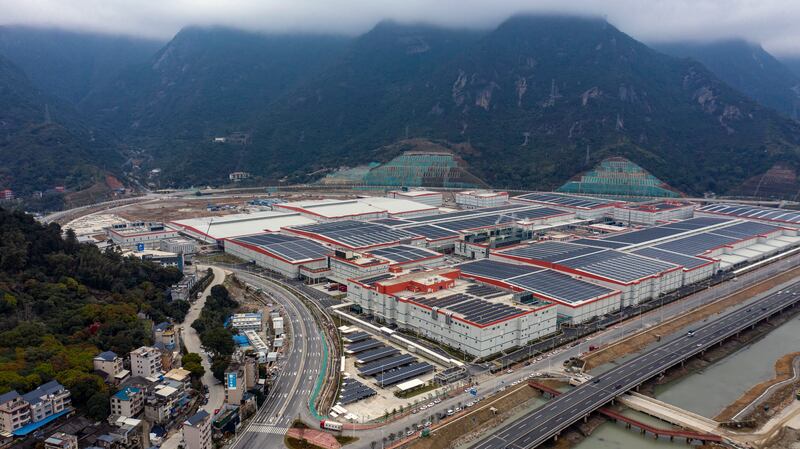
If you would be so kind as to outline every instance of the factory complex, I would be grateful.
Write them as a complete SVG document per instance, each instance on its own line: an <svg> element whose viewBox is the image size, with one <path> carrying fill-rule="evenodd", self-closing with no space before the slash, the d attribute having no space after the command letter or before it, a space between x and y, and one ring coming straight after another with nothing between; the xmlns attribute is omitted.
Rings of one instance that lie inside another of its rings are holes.
<svg viewBox="0 0 800 449"><path fill-rule="evenodd" d="M147 222L148 229L172 241L180 234L281 275L336 292L350 312L364 320L435 342L478 358L487 358L558 332L559 326L585 323L714 278L722 274L800 246L800 212L726 204L697 205L685 200L670 198L638 203L549 192L524 193L511 198L506 192L468 191L450 195L459 201L444 201L442 193L423 190L396 190L383 197L372 196L349 199L319 199L271 203L271 210L242 214L171 221L162 227ZM115 240L140 235L142 223L133 230L115 229L109 231ZM353 381L353 391L366 391Z"/></svg>

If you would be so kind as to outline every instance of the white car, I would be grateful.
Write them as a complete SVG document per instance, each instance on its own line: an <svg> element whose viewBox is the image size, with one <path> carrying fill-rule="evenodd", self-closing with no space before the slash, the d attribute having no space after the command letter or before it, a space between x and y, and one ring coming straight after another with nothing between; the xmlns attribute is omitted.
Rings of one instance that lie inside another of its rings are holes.
<svg viewBox="0 0 800 449"><path fill-rule="evenodd" d="M433 404L438 404L442 402L443 401L439 398L435 398L433 402L435 403Z"/></svg>

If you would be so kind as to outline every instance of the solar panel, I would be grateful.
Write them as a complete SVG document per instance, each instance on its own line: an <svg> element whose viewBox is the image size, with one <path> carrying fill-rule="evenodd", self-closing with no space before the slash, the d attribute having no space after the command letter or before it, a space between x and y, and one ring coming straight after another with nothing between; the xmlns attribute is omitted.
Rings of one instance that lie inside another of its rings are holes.
<svg viewBox="0 0 800 449"><path fill-rule="evenodd" d="M385 372L395 368L410 364L417 361L416 357L406 354L402 354L382 359L369 363L358 368L359 372L364 376L373 376L382 372Z"/></svg>
<svg viewBox="0 0 800 449"><path fill-rule="evenodd" d="M573 240L569 242L571 243L580 244L590 246L594 246L600 248L606 248L615 249L624 247L629 245L627 243L617 242L609 240L599 239L593 239L583 238L581 239Z"/></svg>
<svg viewBox="0 0 800 449"><path fill-rule="evenodd" d="M436 214L409 218L406 220L419 223L455 219L491 213L501 211L507 211L526 208L530 208L530 205L503 205L505 206L500 206L467 210L442 214Z"/></svg>
<svg viewBox="0 0 800 449"><path fill-rule="evenodd" d="M661 244L655 246L656 248L674 252L687 255L700 255L709 250L735 242L739 239L708 233L703 233L679 239Z"/></svg>
<svg viewBox="0 0 800 449"><path fill-rule="evenodd" d="M664 227L687 230L694 230L716 225L730 221L729 219L716 218L710 217L698 217L689 219L663 225L659 227Z"/></svg>
<svg viewBox="0 0 800 449"><path fill-rule="evenodd" d="M366 285L370 285L381 281L393 278L394 276L391 274L384 274L358 279L358 283L359 282Z"/></svg>
<svg viewBox="0 0 800 449"><path fill-rule="evenodd" d="M322 223L295 227L289 229L316 234L347 247L358 249L377 245L388 244L419 238L418 236L407 231L394 229L384 225L350 220Z"/></svg>
<svg viewBox="0 0 800 449"><path fill-rule="evenodd" d="M460 303L453 306L448 306L447 309L460 314L467 320L479 324L487 324L501 319L510 317L524 312L524 310L502 304L494 303L476 299Z"/></svg>
<svg viewBox="0 0 800 449"><path fill-rule="evenodd" d="M587 255L558 262L563 265L599 276L625 282L630 282L677 268L673 264L612 250L607 250L602 252Z"/></svg>
<svg viewBox="0 0 800 449"><path fill-rule="evenodd" d="M433 370L433 366L425 362L418 362L391 371L376 375L375 379L378 385L384 387L396 384L404 381L413 377L416 377L429 372Z"/></svg>
<svg viewBox="0 0 800 449"><path fill-rule="evenodd" d="M258 234L231 239L234 243L239 242L254 246L267 253L293 262L325 258L330 251L328 248L316 242L304 238L275 234Z"/></svg>
<svg viewBox="0 0 800 449"><path fill-rule="evenodd" d="M633 251L634 254L652 258L679 265L689 269L710 263L709 260L658 249L656 248L644 248L639 250Z"/></svg>
<svg viewBox="0 0 800 449"><path fill-rule="evenodd" d="M785 209L769 208L730 204L710 204L697 210L703 212L714 213L743 218L747 218L785 223L800 224L800 211L794 211Z"/></svg>
<svg viewBox="0 0 800 449"><path fill-rule="evenodd" d="M382 358L391 356L401 353L397 348L383 346L378 348L363 352L358 355L356 360L358 364L368 363Z"/></svg>
<svg viewBox="0 0 800 449"><path fill-rule="evenodd" d="M505 280L533 272L542 270L523 265L507 263L489 259L482 259L457 265L456 267L460 269L465 275L471 275L499 280Z"/></svg>
<svg viewBox="0 0 800 449"><path fill-rule="evenodd" d="M403 229L407 231L425 237L426 239L433 240L445 239L458 237L458 233L433 225L419 225L405 228Z"/></svg>
<svg viewBox="0 0 800 449"><path fill-rule="evenodd" d="M370 396L373 396L377 393L372 389L354 379L344 379L342 382L342 387L340 393L338 402L344 405L352 403Z"/></svg>
<svg viewBox="0 0 800 449"><path fill-rule="evenodd" d="M440 254L423 248L419 248L406 245L399 245L401 246L382 248L369 251L372 255L384 258L396 263L404 263L432 258L440 255Z"/></svg>
<svg viewBox="0 0 800 449"><path fill-rule="evenodd" d="M351 333L345 334L343 338L346 342L353 343L358 342L366 339L370 337L370 334L369 334L365 332L353 332Z"/></svg>
<svg viewBox="0 0 800 449"><path fill-rule="evenodd" d="M369 339L363 340L359 342L350 344L346 346L346 350L348 353L355 354L384 345L380 341L370 338Z"/></svg>
<svg viewBox="0 0 800 449"><path fill-rule="evenodd" d="M565 260L571 258L599 252L604 250L598 248L568 243L548 241L502 251L498 254L504 255L508 255L548 262L556 262Z"/></svg>
<svg viewBox="0 0 800 449"><path fill-rule="evenodd" d="M378 224L389 226L397 226L410 223L410 222L405 220L388 218L383 218L385 219L378 219L369 221L369 223L373 223Z"/></svg>
<svg viewBox="0 0 800 449"><path fill-rule="evenodd" d="M572 196L568 195L549 193L542 193L536 192L535 193L523 194L514 198L518 199L563 206L577 208L591 208L613 204L619 202L616 201L587 197Z"/></svg>
<svg viewBox="0 0 800 449"><path fill-rule="evenodd" d="M774 226L757 222L745 222L719 229L711 231L711 233L728 237L743 239L749 238L778 231L781 228Z"/></svg>
<svg viewBox="0 0 800 449"><path fill-rule="evenodd" d="M672 228L660 227L652 227L654 228L645 229L612 236L608 237L602 240L618 242L628 244L637 244L654 240L678 234L685 232L685 230Z"/></svg>
<svg viewBox="0 0 800 449"><path fill-rule="evenodd" d="M511 283L526 290L536 293L564 302L572 304L578 303L611 294L614 290L577 279L571 277L565 274L556 272L551 270L544 270L512 279Z"/></svg>

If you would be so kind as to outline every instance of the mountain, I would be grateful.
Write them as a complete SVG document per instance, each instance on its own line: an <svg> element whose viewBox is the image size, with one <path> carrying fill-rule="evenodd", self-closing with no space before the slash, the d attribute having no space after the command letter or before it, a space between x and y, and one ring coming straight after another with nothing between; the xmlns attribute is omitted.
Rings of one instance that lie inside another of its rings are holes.
<svg viewBox="0 0 800 449"><path fill-rule="evenodd" d="M692 58L702 63L723 81L762 104L796 119L800 118L800 76L763 49L760 45L740 40L729 40L709 43L693 43L689 42L657 44L655 49L677 57Z"/></svg>
<svg viewBox="0 0 800 449"><path fill-rule="evenodd" d="M95 89L80 105L80 109L92 117L95 122L104 124L123 136L152 147L174 140L210 140L213 136L241 130L247 118L302 81L339 55L350 39L344 37L315 35L271 35L247 32L224 28L205 28L194 27L184 29L147 61L128 68L111 81Z"/></svg>
<svg viewBox="0 0 800 449"><path fill-rule="evenodd" d="M780 59L783 64L792 71L795 76L800 77L800 56L792 56L788 57L783 57Z"/></svg>
<svg viewBox="0 0 800 449"><path fill-rule="evenodd" d="M42 191L61 185L74 189L84 188L92 184L103 171L103 167L114 167L121 162L119 156L109 149L109 144L84 125L81 119L71 106L64 101L45 94L33 86L23 72L8 60L0 56L0 161L0 188L11 188L18 196L28 194L36 190Z"/></svg>
<svg viewBox="0 0 800 449"><path fill-rule="evenodd" d="M44 92L56 96L73 104L79 103L93 88L106 82L117 75L124 67L146 61L164 44L160 41L119 36L76 32L62 30L16 26L0 27L0 54L5 56L24 71L33 84Z"/></svg>
<svg viewBox="0 0 800 449"><path fill-rule="evenodd" d="M472 173L494 186L552 189L609 157L625 157L679 190L691 194L732 192L745 179L765 172L780 162L787 166L799 166L800 125L732 88L698 61L665 55L631 38L602 19L552 16L515 16L492 30L475 31L383 22L358 38L257 34L221 28L186 28L145 63L125 69L108 83L92 90L78 107L93 124L131 147L146 151L145 168L162 168L162 182L178 185L226 182L229 171L246 170L261 180L310 181L325 168L387 161L396 155L393 144L408 139L428 139L454 149ZM216 136L234 137L221 144L211 141Z"/></svg>
<svg viewBox="0 0 800 449"><path fill-rule="evenodd" d="M242 160L256 174L295 174L328 166L385 159L375 148L406 137L422 137L469 144L470 152L459 155L471 165L471 171L497 187L553 188L609 156L626 157L682 191L697 194L709 190L723 193L742 181L746 174L764 172L778 160L797 162L800 127L732 89L698 62L662 55L599 19L567 17L517 16L485 34L384 24L356 40L342 60L268 108L254 127L252 142Z"/></svg>

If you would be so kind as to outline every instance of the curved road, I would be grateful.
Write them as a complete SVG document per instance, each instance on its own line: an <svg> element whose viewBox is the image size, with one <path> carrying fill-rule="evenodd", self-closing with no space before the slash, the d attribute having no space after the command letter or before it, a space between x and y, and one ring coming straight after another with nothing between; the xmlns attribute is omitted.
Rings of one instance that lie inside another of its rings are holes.
<svg viewBox="0 0 800 449"><path fill-rule="evenodd" d="M257 413L237 436L231 448L282 448L284 435L294 420L299 418L314 423L316 419L309 410L309 400L319 377L322 367L323 354L322 335L312 314L306 310L301 301L291 293L260 277L242 270L232 270L242 280L261 289L276 302L281 304L285 313L284 319L289 337L282 356L279 360L279 370L264 403Z"/></svg>

